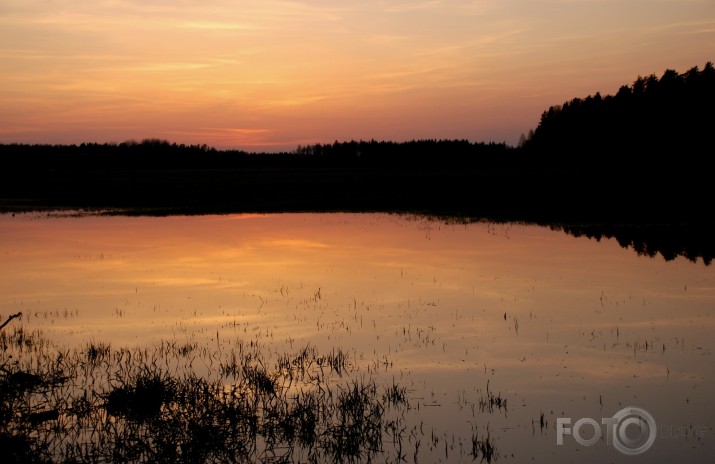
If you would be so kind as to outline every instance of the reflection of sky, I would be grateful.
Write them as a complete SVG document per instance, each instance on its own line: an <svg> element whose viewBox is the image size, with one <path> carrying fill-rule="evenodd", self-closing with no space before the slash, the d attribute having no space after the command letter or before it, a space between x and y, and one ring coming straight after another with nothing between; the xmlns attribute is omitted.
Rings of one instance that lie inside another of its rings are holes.
<svg viewBox="0 0 715 464"><path fill-rule="evenodd" d="M24 215L0 217L0 304L4 314L23 310L27 328L41 328L61 344L82 344L89 339L110 342L113 346L155 343L164 338L211 340L217 332L226 344L237 337L266 343L275 354L312 343L323 351L341 346L367 371L374 372L386 359L393 364L388 376L400 376L426 404L434 402L451 406L426 408L423 414L448 427L459 395L476 400L490 381L490 388L506 395L512 405L504 426L531 431L531 420L544 411L553 425L561 414L607 416L634 402L668 423L711 423L715 410L709 394L713 389L712 337L715 269L681 259L666 264L661 258L643 258L609 240L598 242L533 226L480 224L452 225L387 215L292 215L147 218L44 218ZM544 446L551 453L551 435Z"/></svg>

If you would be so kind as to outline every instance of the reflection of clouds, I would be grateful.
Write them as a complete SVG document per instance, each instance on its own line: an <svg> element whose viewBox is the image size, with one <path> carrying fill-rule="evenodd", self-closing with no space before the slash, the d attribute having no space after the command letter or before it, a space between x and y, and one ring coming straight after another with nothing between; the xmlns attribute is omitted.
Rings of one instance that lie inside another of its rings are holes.
<svg viewBox="0 0 715 464"><path fill-rule="evenodd" d="M20 300L33 311L77 310L79 315L68 324L51 326L56 330L90 327L110 343L155 341L157 333L172 335L177 320L189 325L197 340L233 324L257 334L270 329L278 348L288 336L300 343L322 344L327 351L338 343L359 353L389 353L390 360L416 374L436 374L449 379L496 369L492 386L530 393L553 393L567 385L584 390L622 385L624 378L645 382L665 379L675 384L703 372L701 361L711 354L713 323L707 315L714 296L710 269L682 260L666 262L638 257L611 240L593 241L534 226L478 224L452 226L385 215L319 215L291 214L153 218L102 218L56 219L24 216L0 217L0 254L5 257L0 272L0 303L3 308L20 308Z"/></svg>
<svg viewBox="0 0 715 464"><path fill-rule="evenodd" d="M270 247L290 248L295 251L315 249L323 249L334 248L330 245L325 243L310 240L298 239L276 239L272 240L267 240L262 242L265 246Z"/></svg>

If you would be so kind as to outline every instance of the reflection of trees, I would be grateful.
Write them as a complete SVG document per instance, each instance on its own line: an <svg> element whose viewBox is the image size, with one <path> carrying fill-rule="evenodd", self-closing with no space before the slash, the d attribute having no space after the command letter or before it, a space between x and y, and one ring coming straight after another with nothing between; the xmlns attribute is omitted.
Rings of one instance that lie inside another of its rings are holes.
<svg viewBox="0 0 715 464"><path fill-rule="evenodd" d="M576 237L584 236L599 241L603 238L614 238L623 248L632 248L640 255L654 257L659 254L668 262L680 256L682 256L693 262L702 257L704 264L709 266L715 256L715 243L712 239L715 235L715 226L654 225L636 226L619 225L613 226L597 225L589 226L551 226Z"/></svg>

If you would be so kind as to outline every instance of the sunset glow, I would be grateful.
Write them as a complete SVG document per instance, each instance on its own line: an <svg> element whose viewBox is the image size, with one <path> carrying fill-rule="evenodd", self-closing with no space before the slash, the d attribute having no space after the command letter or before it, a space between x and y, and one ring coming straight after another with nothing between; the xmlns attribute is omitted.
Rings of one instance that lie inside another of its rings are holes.
<svg viewBox="0 0 715 464"><path fill-rule="evenodd" d="M667 68L683 71L715 59L715 3L710 0L617 1L611 0L424 0L346 2L321 0L170 1L166 0L61 0L50 2L0 0L0 142L46 143L121 142L129 139L160 138L183 143L261 151L289 150L300 144L356 139L404 140L430 138L516 143L520 135L535 127L543 110L571 98L600 92L613 93L639 75L660 74Z"/></svg>

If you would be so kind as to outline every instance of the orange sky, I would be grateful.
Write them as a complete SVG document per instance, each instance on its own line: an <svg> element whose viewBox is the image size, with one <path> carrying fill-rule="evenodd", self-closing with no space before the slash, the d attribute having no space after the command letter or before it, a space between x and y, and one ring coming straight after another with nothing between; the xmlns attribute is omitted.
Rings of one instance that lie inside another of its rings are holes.
<svg viewBox="0 0 715 464"><path fill-rule="evenodd" d="M91 0L0 0L0 142L80 143L84 141L113 142L154 137L184 143L204 143L221 148L275 151L309 143L356 139L466 138L475 141L517 142L519 135L536 126L542 110L571 98L597 92L615 93L620 85L632 82L639 75L660 74L669 67L681 72L715 59L715 3L711 0L414 0L348 2L343 0Z"/></svg>

